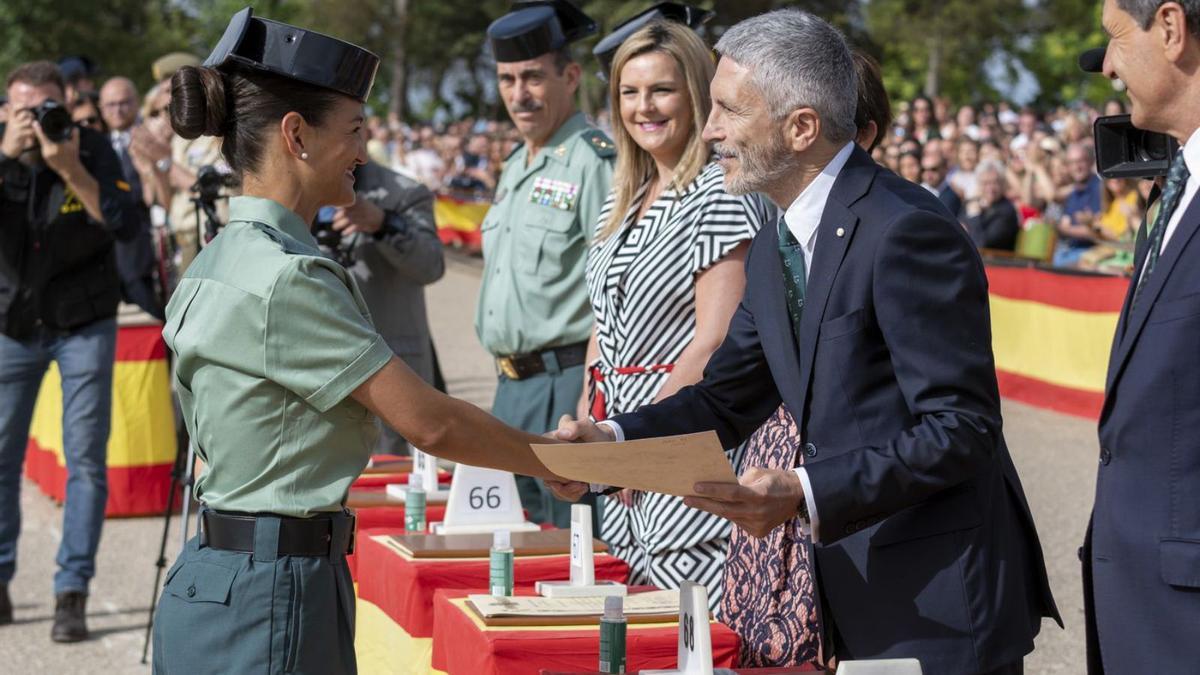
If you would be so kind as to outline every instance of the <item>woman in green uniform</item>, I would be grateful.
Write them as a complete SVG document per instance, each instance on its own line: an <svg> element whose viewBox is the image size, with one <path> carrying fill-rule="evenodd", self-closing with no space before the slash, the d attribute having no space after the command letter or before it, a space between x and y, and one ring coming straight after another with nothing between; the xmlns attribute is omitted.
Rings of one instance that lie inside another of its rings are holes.
<svg viewBox="0 0 1200 675"><path fill-rule="evenodd" d="M248 8L237 14L204 67L184 67L172 79L171 123L182 137L222 136L224 157L241 178L244 196L231 199L228 225L192 263L170 302L164 337L175 355L177 384L187 427L206 468L195 487L202 506L200 531L169 572L155 618L155 673L316 673L327 675L356 672L353 644L354 596L345 560L353 525L342 506L350 485L365 466L375 439L372 413L419 446L448 459L554 479L527 447L541 438L510 429L473 406L439 394L396 358L374 329L364 301L348 272L321 254L308 228L321 205L349 205L355 200L353 168L367 161L364 103L379 59L347 42L254 17Z"/></svg>

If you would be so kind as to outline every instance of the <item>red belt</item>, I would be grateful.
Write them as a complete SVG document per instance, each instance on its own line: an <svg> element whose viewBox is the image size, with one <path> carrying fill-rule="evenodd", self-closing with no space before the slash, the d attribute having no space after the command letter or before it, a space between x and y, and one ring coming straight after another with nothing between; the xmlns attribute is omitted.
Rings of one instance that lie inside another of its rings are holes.
<svg viewBox="0 0 1200 675"><path fill-rule="evenodd" d="M604 375L599 365L593 365L589 367L590 381L591 415L595 421L607 420L605 393L596 385L605 380ZM664 372L669 373L673 371L674 364L656 364L647 367L643 366L628 366L613 368L614 373L620 375L641 375Z"/></svg>

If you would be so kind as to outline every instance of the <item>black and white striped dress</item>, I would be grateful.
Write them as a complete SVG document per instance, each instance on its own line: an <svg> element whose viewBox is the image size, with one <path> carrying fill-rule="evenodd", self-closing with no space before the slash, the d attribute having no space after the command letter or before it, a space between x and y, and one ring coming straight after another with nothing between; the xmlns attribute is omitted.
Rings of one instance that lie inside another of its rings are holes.
<svg viewBox="0 0 1200 675"><path fill-rule="evenodd" d="M667 191L654 202L637 222L633 222L649 185L642 186L620 230L594 243L588 257L587 278L600 357L591 372L598 373L596 389L604 397L604 417L632 411L651 402L670 375L668 366L673 365L696 335L696 277L772 221L770 205L757 195L738 197L725 193L720 166L710 163L682 193ZM731 524L722 518L683 506L681 498L653 493L638 493L629 507L613 496L604 505L601 535L615 555L631 565L630 583L676 588L686 579L706 584L711 608L717 605ZM613 205L611 193L601 212L599 228L603 226ZM737 468L740 448L728 453Z"/></svg>

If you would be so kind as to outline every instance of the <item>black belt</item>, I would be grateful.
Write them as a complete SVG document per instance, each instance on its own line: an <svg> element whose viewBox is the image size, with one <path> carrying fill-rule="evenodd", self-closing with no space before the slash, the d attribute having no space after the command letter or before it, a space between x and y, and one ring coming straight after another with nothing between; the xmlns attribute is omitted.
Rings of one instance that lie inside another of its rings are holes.
<svg viewBox="0 0 1200 675"><path fill-rule="evenodd" d="M501 373L511 380L519 380L524 379L547 372L547 357L553 358L557 363L558 369L564 369L584 364L586 360L587 342L580 342L575 344L551 348L534 353L503 356L497 357L497 364Z"/></svg>
<svg viewBox="0 0 1200 675"><path fill-rule="evenodd" d="M216 549L248 553L254 553L256 523L261 517L279 518L278 556L324 556L353 553L355 518L350 512L323 514L310 518L299 518L266 514L261 515L221 512L206 509L202 512L201 545Z"/></svg>

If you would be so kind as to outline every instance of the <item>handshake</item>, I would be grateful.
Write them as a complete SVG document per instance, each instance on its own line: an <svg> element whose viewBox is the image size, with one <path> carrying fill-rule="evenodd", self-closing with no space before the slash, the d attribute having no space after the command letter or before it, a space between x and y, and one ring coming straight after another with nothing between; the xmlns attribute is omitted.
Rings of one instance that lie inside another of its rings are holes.
<svg viewBox="0 0 1200 675"><path fill-rule="evenodd" d="M802 513L806 513L804 491L800 478L794 471L749 466L740 477L738 484L722 483L698 483L694 486L695 496L684 497L685 505L715 514L731 521L752 536L760 538L767 536L774 529ZM586 420L575 420L566 415L560 418L558 428L545 434L547 438L563 442L616 442L617 438L611 427ZM578 481L545 479L545 483L560 500L576 502L590 490L590 484Z"/></svg>

